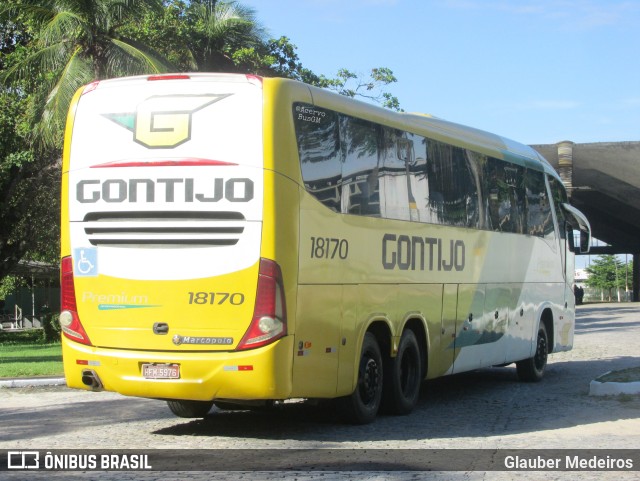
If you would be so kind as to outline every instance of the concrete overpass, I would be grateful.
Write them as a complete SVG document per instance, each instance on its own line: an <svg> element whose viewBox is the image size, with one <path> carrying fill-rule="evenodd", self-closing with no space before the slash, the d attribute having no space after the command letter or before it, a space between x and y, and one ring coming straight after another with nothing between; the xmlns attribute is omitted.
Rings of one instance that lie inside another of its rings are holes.
<svg viewBox="0 0 640 481"><path fill-rule="evenodd" d="M568 141L563 141L556 144L531 146L539 152L555 167L568 189L571 203L585 214L590 221L593 237L604 241L611 246L592 248L591 254L632 254L634 261L634 301L640 301L640 142L588 143L579 144Z"/></svg>

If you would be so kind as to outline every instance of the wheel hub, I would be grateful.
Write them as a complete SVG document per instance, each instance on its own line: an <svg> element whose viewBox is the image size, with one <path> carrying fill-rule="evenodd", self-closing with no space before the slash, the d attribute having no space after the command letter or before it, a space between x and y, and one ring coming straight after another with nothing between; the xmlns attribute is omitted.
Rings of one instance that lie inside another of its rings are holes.
<svg viewBox="0 0 640 481"><path fill-rule="evenodd" d="M377 363L374 359L368 358L364 364L364 373L363 371L361 390L364 402L368 403L375 398L379 383L379 368Z"/></svg>

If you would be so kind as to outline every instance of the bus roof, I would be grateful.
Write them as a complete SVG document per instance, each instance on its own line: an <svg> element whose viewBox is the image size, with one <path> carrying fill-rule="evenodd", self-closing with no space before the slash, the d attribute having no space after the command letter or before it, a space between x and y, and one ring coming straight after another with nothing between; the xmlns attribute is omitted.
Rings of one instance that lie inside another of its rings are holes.
<svg viewBox="0 0 640 481"><path fill-rule="evenodd" d="M548 161L533 148L504 137L478 129L438 118L427 114L397 112L338 94L318 87L308 86L315 105L330 108L336 111L421 135L508 161L519 165L548 173L559 179L558 174ZM278 79L287 82L296 82L290 80Z"/></svg>

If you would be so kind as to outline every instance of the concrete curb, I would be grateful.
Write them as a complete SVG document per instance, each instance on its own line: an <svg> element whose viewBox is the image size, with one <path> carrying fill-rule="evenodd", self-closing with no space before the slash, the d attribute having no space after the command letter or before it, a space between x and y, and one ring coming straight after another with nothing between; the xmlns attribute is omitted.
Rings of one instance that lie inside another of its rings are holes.
<svg viewBox="0 0 640 481"><path fill-rule="evenodd" d="M597 379L590 382L589 389L589 395L594 396L608 396L613 395L628 394L632 395L636 394L640 394L640 381L620 382L602 382L597 380L611 373L611 371L604 374Z"/></svg>
<svg viewBox="0 0 640 481"><path fill-rule="evenodd" d="M14 378L10 379L0 380L0 388L18 388L23 387L46 386L53 386L66 385L65 377L60 377L52 378L48 377L46 378Z"/></svg>

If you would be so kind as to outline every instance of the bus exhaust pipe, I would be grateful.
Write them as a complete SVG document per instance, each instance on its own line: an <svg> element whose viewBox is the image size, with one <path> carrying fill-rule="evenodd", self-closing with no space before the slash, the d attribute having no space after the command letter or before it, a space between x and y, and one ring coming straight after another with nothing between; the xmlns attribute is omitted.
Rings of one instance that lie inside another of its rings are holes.
<svg viewBox="0 0 640 481"><path fill-rule="evenodd" d="M89 387L94 391L100 391L104 389L103 385L99 377L95 371L91 370L82 370L82 383Z"/></svg>

